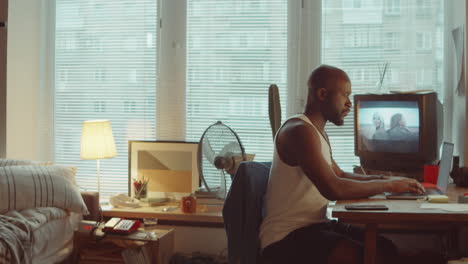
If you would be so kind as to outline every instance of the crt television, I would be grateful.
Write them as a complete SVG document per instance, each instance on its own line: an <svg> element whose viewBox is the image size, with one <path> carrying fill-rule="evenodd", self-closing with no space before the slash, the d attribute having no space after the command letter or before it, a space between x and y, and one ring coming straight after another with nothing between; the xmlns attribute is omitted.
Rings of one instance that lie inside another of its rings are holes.
<svg viewBox="0 0 468 264"><path fill-rule="evenodd" d="M354 128L355 134L355 154L360 158L361 166L367 169L404 172L422 170L424 164L431 163L438 159L439 148L442 141L443 121L442 106L435 92L426 93L384 94L359 94L354 96L355 124Z"/></svg>

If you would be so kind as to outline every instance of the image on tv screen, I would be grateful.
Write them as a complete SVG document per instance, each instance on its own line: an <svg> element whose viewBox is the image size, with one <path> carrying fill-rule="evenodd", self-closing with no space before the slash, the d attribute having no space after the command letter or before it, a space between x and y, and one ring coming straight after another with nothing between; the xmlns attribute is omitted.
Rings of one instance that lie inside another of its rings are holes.
<svg viewBox="0 0 468 264"><path fill-rule="evenodd" d="M419 128L420 126L418 102L414 101L359 101L358 118L358 149L362 151L381 152L390 152L405 153L418 152L419 146Z"/></svg>

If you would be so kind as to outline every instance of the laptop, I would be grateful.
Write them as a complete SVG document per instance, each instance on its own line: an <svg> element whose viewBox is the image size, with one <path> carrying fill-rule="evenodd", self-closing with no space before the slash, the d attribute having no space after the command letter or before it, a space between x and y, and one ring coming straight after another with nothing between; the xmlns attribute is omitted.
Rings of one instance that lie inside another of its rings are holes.
<svg viewBox="0 0 468 264"><path fill-rule="evenodd" d="M427 195L444 195L446 192L448 184L451 165L453 154L454 145L448 142L444 142L443 145L441 158L439 166L437 185L436 188L426 188L426 192L422 194L413 193L409 192L401 193L385 193L387 199L411 200L422 199L427 197Z"/></svg>

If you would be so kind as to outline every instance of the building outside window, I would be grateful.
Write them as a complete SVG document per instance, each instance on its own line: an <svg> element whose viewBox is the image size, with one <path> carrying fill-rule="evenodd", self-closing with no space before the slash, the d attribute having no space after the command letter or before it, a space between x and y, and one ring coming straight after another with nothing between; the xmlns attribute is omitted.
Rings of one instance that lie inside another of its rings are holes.
<svg viewBox="0 0 468 264"><path fill-rule="evenodd" d="M416 49L419 50L431 50L432 48L432 38L433 34L430 32L417 32L416 35Z"/></svg>
<svg viewBox="0 0 468 264"><path fill-rule="evenodd" d="M385 1L385 5L384 9L385 15L400 15L400 0L383 0Z"/></svg>

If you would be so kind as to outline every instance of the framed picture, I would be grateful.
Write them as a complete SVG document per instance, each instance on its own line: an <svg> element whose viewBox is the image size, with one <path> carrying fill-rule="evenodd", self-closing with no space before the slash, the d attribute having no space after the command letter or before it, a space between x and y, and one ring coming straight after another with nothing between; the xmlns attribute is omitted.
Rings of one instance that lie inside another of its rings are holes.
<svg viewBox="0 0 468 264"><path fill-rule="evenodd" d="M186 195L195 191L199 186L199 174L197 160L197 156L198 142L162 141L129 141L129 196L134 197L134 184L131 183L135 180L140 181L148 181L147 186L148 197L166 197L167 193L173 193L175 196Z"/></svg>

